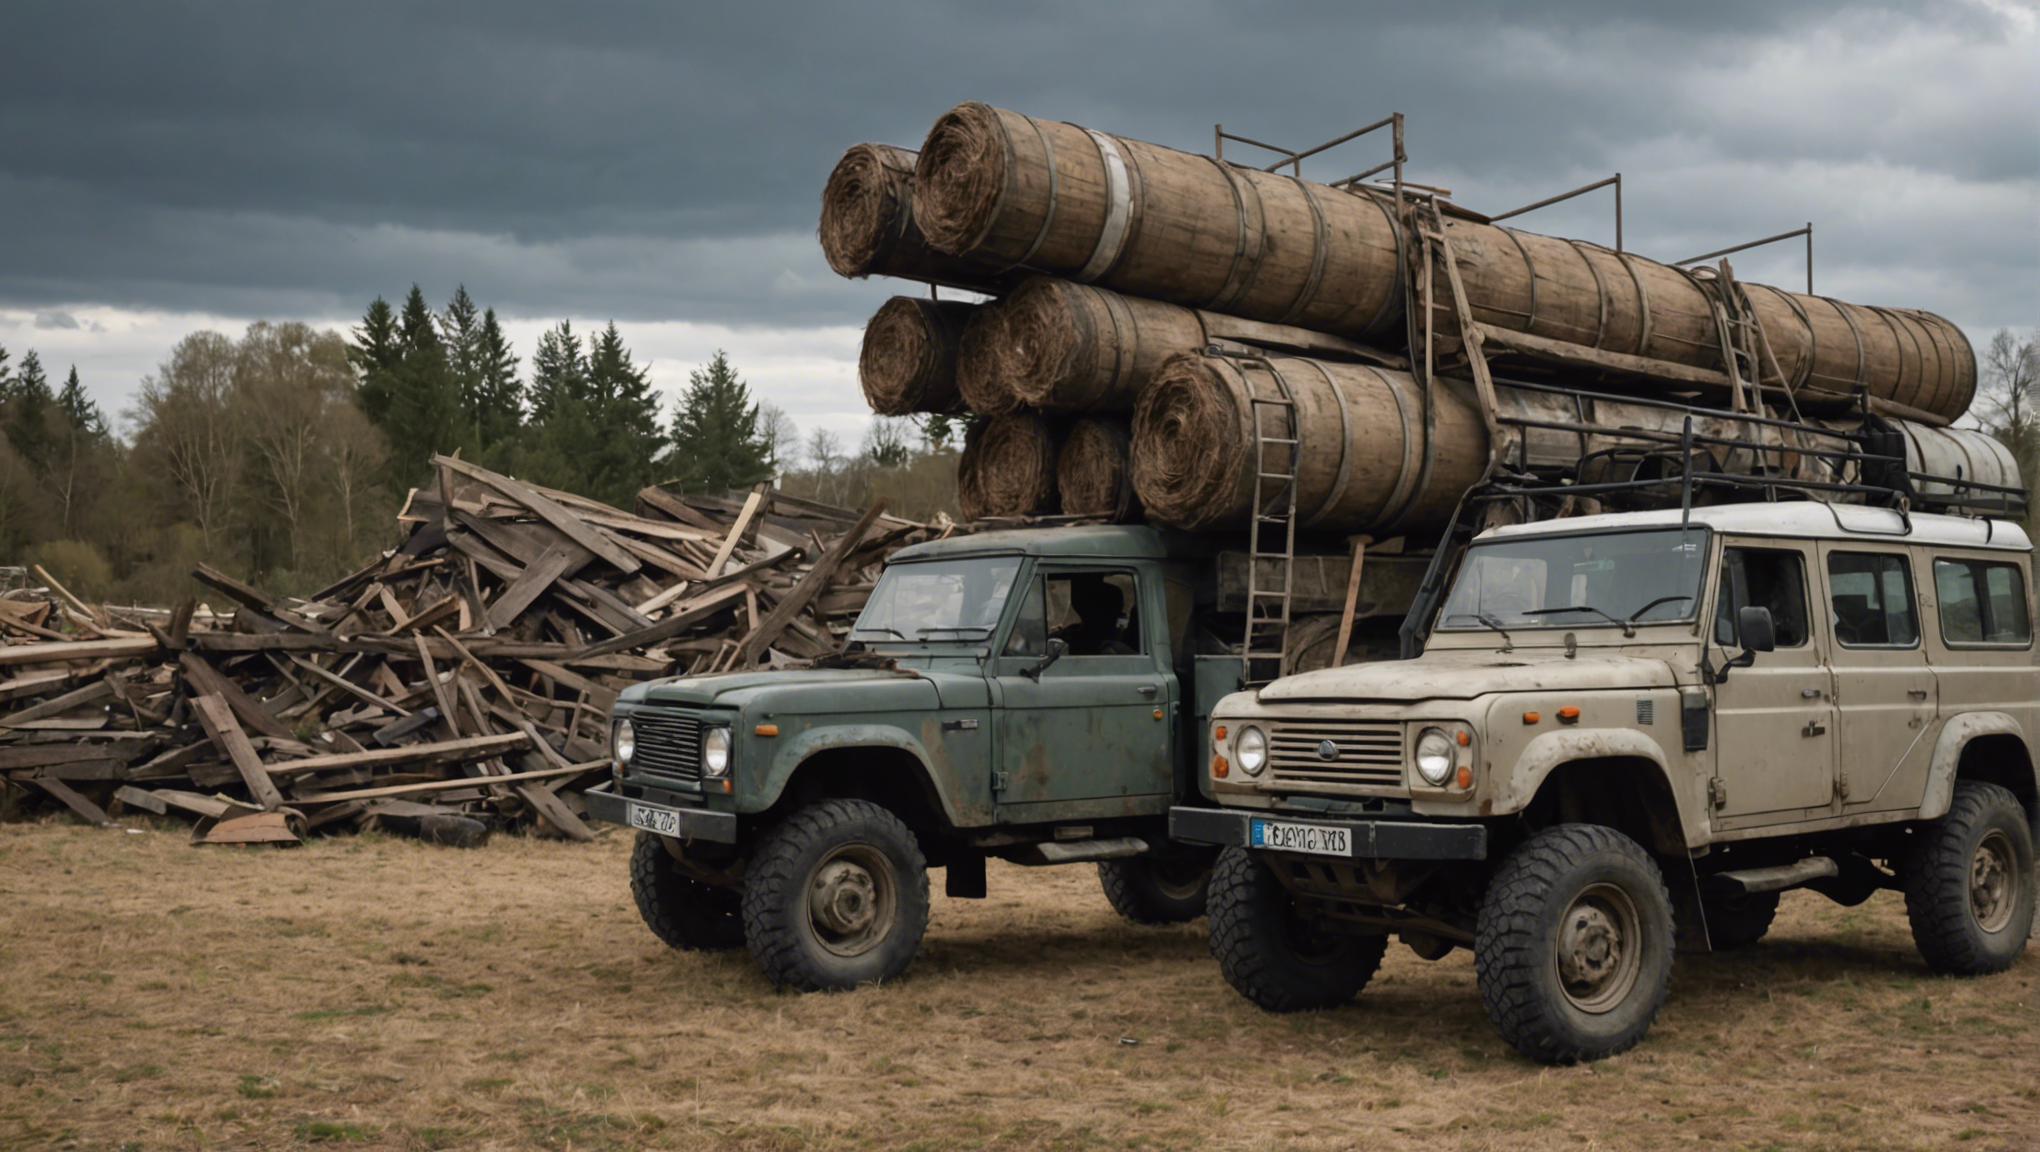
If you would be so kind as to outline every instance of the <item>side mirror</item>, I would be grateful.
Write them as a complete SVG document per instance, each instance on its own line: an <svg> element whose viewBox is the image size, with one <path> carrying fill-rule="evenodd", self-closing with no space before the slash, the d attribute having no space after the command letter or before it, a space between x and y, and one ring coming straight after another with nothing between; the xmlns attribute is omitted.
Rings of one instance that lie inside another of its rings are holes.
<svg viewBox="0 0 2040 1152"><path fill-rule="evenodd" d="M1717 682L1726 680L1730 669L1752 666L1758 652L1772 652L1775 648L1775 626L1769 608L1761 606L1746 606L1738 610L1737 623L1737 636L1744 649L1739 655L1728 660L1716 677Z"/></svg>
<svg viewBox="0 0 2040 1152"><path fill-rule="evenodd" d="M1775 650L1775 625L1769 609L1763 606L1744 606L1738 612L1738 638L1746 653L1769 652Z"/></svg>
<svg viewBox="0 0 2040 1152"><path fill-rule="evenodd" d="M1021 670L1023 675L1037 681L1045 670L1068 652L1068 645L1063 639L1051 638L1047 641L1045 654L1037 663Z"/></svg>

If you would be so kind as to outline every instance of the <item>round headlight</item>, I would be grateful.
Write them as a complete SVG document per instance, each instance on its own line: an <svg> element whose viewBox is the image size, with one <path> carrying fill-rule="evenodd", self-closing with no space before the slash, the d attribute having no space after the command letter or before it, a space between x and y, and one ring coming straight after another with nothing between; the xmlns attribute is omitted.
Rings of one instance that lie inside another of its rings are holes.
<svg viewBox="0 0 2040 1152"><path fill-rule="evenodd" d="M728 727L714 727L705 731L702 742L702 763L704 774L711 777L721 777L727 773L730 763L731 737Z"/></svg>
<svg viewBox="0 0 2040 1152"><path fill-rule="evenodd" d="M1265 734L1258 727L1248 726L1241 729L1235 745L1235 758L1241 770L1249 775L1258 775L1267 764L1267 747Z"/></svg>
<svg viewBox="0 0 2040 1152"><path fill-rule="evenodd" d="M615 761L619 767L627 767L633 757L635 740L633 724L627 719L619 719L614 725L612 731L612 750Z"/></svg>
<svg viewBox="0 0 2040 1152"><path fill-rule="evenodd" d="M1443 787L1451 777L1456 765L1456 745L1451 736L1440 728L1428 728L1420 734L1415 747L1415 763L1418 774L1424 782L1435 787Z"/></svg>

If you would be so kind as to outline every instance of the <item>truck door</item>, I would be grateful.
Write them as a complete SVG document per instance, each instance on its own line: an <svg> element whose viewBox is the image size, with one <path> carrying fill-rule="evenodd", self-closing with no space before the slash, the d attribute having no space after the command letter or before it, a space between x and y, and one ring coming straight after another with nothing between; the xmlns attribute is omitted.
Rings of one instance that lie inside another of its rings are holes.
<svg viewBox="0 0 2040 1152"><path fill-rule="evenodd" d="M1148 619L1136 569L1043 567L1036 570L1003 653L995 659L996 799L1002 820L1025 821L1096 818L1164 812L1172 794L1171 734L1176 703L1174 677L1163 672L1156 654L1158 620ZM1031 676L1046 655L1050 638L1067 644L1067 652Z"/></svg>
<svg viewBox="0 0 2040 1152"><path fill-rule="evenodd" d="M1898 807L1916 807L1932 751L1937 709L1935 676L1922 647L1917 597L1909 550L1874 551L1845 545L1824 545L1820 548L1835 642L1830 658L1836 685L1844 799L1847 807L1877 810L1886 802ZM1911 789L1890 787L1898 779L1912 779ZM1910 790L1909 805L1900 793Z"/></svg>
<svg viewBox="0 0 2040 1152"><path fill-rule="evenodd" d="M1758 654L1752 667L1733 668L1715 688L1714 742L1717 786L1712 818L1720 830L1790 822L1827 814L1834 799L1836 726L1830 673L1822 658L1822 642L1809 611L1808 553L1791 547L1749 547L1731 543L1724 548L1712 620L1712 661L1717 668L1741 651L1735 623L1742 606L1767 606L1775 622L1776 650Z"/></svg>

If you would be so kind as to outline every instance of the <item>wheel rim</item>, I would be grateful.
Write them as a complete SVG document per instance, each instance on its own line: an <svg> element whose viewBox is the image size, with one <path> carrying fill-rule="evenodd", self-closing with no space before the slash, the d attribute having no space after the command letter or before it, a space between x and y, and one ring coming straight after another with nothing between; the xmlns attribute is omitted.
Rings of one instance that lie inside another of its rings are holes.
<svg viewBox="0 0 2040 1152"><path fill-rule="evenodd" d="M1596 884L1582 891L1565 910L1559 924L1554 963L1560 989L1574 1007L1586 1013L1602 1014L1618 1006L1635 986L1641 965L1642 935L1640 915L1627 893L1614 885Z"/></svg>
<svg viewBox="0 0 2040 1152"><path fill-rule="evenodd" d="M1163 896L1173 900L1191 900L1203 890L1210 867L1205 860L1160 860L1152 867L1151 875L1157 889Z"/></svg>
<svg viewBox="0 0 2040 1152"><path fill-rule="evenodd" d="M1971 910L1979 927L1986 932L2004 931L2017 911L2015 858L2011 841L2002 831L1992 830L1979 843L1972 857L1969 884Z"/></svg>
<svg viewBox="0 0 2040 1152"><path fill-rule="evenodd" d="M869 845L842 845L823 857L812 874L807 893L809 922L815 938L824 949L838 956L858 956L874 947L891 932L898 912L897 875L888 857Z"/></svg>

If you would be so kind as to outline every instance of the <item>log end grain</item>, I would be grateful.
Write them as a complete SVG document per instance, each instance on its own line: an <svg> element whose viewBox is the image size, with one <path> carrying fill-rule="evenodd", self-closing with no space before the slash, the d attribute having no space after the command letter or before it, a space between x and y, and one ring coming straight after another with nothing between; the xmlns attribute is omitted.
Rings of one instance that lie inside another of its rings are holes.
<svg viewBox="0 0 2040 1152"><path fill-rule="evenodd" d="M1142 512L1132 484L1130 421L1124 418L1096 417L1075 421L1059 449L1057 463L1057 479L1062 509L1065 514L1106 517L1118 523L1138 520Z"/></svg>
<svg viewBox="0 0 2040 1152"><path fill-rule="evenodd" d="M912 174L916 156L912 151L884 144L860 143L847 150L833 169L824 188L818 236L830 267L843 277L864 277L876 271L881 260L911 226Z"/></svg>
<svg viewBox="0 0 2040 1152"><path fill-rule="evenodd" d="M997 109L979 102L965 102L939 117L921 148L914 173L913 212L929 243L941 252L968 254L991 228L1007 178L1008 154L1003 126Z"/></svg>
<svg viewBox="0 0 2040 1152"><path fill-rule="evenodd" d="M959 507L966 519L1051 514L1058 510L1056 459L1059 429L1047 418L1034 413L1014 413L989 419L973 429L967 439L958 468Z"/></svg>
<svg viewBox="0 0 2040 1152"><path fill-rule="evenodd" d="M882 305L867 326L859 360L859 380L870 408L883 415L962 412L964 405L956 383L958 349L966 323L979 306L959 301L938 301L922 297L895 296Z"/></svg>
<svg viewBox="0 0 2040 1152"><path fill-rule="evenodd" d="M1169 524L1196 529L1233 519L1239 479L1248 462L1243 430L1249 418L1234 386L1225 377L1231 370L1224 362L1197 354L1182 354L1165 361L1143 391L1133 422L1133 481L1136 494L1151 516Z"/></svg>

